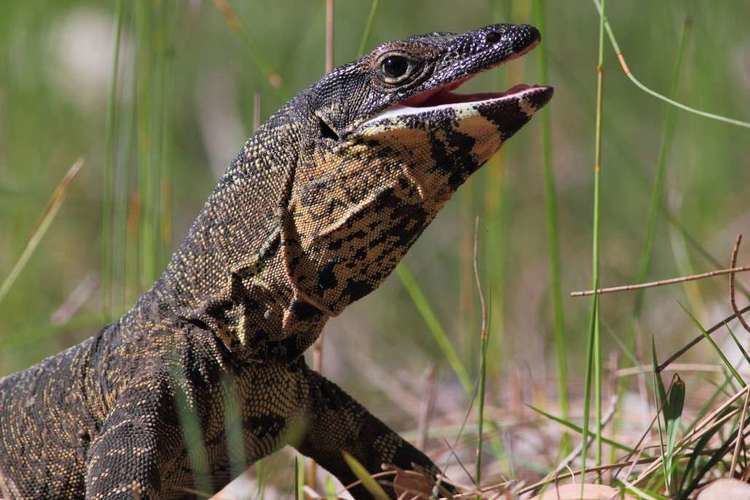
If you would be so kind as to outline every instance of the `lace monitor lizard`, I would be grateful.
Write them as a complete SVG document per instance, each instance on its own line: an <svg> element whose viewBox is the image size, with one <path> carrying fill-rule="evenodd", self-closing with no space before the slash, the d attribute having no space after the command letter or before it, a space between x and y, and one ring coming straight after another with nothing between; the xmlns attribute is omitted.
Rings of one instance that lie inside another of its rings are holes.
<svg viewBox="0 0 750 500"><path fill-rule="evenodd" d="M433 463L333 383L306 366L302 353L316 340L327 320L376 288L395 266L457 188L552 97L552 87L520 84L505 92L462 95L451 92L473 76L527 52L540 41L539 31L528 25L496 24L465 33L430 33L380 45L361 59L334 69L275 113L247 142L220 180L159 279L124 316L87 340L28 369L0 379L0 492L4 498L189 498L199 484L218 490L238 474L232 456L246 466L284 445L293 425L302 429L293 445L346 484L357 480L340 453L344 449L374 474L387 464L439 473ZM188 414L201 432L197 443L182 430ZM369 496L361 486L351 490L356 498Z"/></svg>

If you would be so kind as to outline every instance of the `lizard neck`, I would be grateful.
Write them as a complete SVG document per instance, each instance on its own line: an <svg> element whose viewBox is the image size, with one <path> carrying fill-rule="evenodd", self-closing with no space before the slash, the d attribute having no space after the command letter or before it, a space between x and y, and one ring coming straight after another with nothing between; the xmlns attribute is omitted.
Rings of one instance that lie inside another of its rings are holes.
<svg viewBox="0 0 750 500"><path fill-rule="evenodd" d="M252 136L221 178L193 223L186 237L172 256L166 270L152 288L142 296L125 318L127 322L144 322L155 316L167 315L186 320L215 332L230 350L280 350L281 354L300 353L317 337L327 319L327 315L314 307L299 301L286 267L281 242L279 206L283 204L288 176L292 175L299 156L299 131L283 108Z"/></svg>

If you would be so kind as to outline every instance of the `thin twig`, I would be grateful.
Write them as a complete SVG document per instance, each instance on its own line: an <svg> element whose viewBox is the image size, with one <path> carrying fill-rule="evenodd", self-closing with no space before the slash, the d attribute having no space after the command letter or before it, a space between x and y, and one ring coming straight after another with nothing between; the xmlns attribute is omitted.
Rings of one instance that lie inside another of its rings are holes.
<svg viewBox="0 0 750 500"><path fill-rule="evenodd" d="M610 42L617 57L621 67L626 76L640 89L650 95L679 108L694 114L733 125L745 128L750 128L750 123L716 114L696 109L669 98L653 90L638 80L630 70L625 60L624 54L621 50L610 25L604 14L602 0L593 0L594 3L600 14L604 19L604 23Z"/></svg>
<svg viewBox="0 0 750 500"><path fill-rule="evenodd" d="M717 373L723 373L725 370L722 365L702 363L675 363L665 368L665 371L694 372ZM640 375L654 372L653 366L649 365L638 365L630 367L619 369L614 372L614 375L618 378Z"/></svg>
<svg viewBox="0 0 750 500"><path fill-rule="evenodd" d="M665 361L658 366L657 371L659 373L665 369L670 364L681 356L691 348L705 338L704 334L702 333L694 338L683 347L674 353ZM733 313L714 325L710 328L706 330L706 334L710 335L739 316L737 314ZM744 308L738 311L739 314L743 314L750 311L750 304Z"/></svg>
<svg viewBox="0 0 750 500"><path fill-rule="evenodd" d="M425 386L424 391L425 397L422 399L418 415L417 440L417 449L424 449L426 444L431 417L435 406L437 373L437 367L433 364L429 369L425 382Z"/></svg>
<svg viewBox="0 0 750 500"><path fill-rule="evenodd" d="M83 158L79 158L68 170L63 179L59 182L51 196L39 222L36 228L33 232L19 258L4 281L0 286L0 303L5 298L16 280L46 233L59 210L64 200L69 186L80 170L84 163Z"/></svg>
<svg viewBox="0 0 750 500"><path fill-rule="evenodd" d="M750 395L750 391L746 391L744 401L740 418L738 425L738 429L737 436L730 469L730 480L734 475L735 470L740 449L740 444L744 441L742 438L743 434L743 430L748 403ZM738 244L741 239L741 235L738 239Z"/></svg>
<svg viewBox="0 0 750 500"><path fill-rule="evenodd" d="M326 57L325 64L326 72L332 71L334 64L334 0L326 0Z"/></svg>
<svg viewBox="0 0 750 500"><path fill-rule="evenodd" d="M478 409L478 440L476 454L475 472L477 485L481 485L481 473L482 459L484 416L486 375L486 356L489 337L489 332L487 327L488 319L488 310L486 304L484 293L482 288L478 265L478 248L479 218L476 216L474 227L473 264L474 276L479 297L481 309L480 352L480 369L478 394L479 398Z"/></svg>
<svg viewBox="0 0 750 500"><path fill-rule="evenodd" d="M730 299L732 308L737 318L745 330L750 334L750 326L739 311L736 303L735 286L735 274L733 271L730 275ZM730 267L735 268L739 250L742 239L742 234L738 234L731 255L731 262Z"/></svg>
<svg viewBox="0 0 750 500"><path fill-rule="evenodd" d="M629 463L615 463L589 467L585 469L580 469L563 473L555 478L547 479L546 478L528 486L524 487L517 492L519 495L537 490L557 479L557 481L578 475L582 477L584 473L600 472L623 467ZM656 459L656 457L648 457L638 461L638 465L653 463ZM485 492L493 488L491 487L486 487ZM689 455L685 455L687 458Z"/></svg>
<svg viewBox="0 0 750 500"><path fill-rule="evenodd" d="M443 438L444 444L448 447L449 453L454 458L456 462L466 475L472 482L474 486L478 488L480 487L475 478L471 474L463 463L460 457L454 448L449 442L446 438Z"/></svg>
<svg viewBox="0 0 750 500"><path fill-rule="evenodd" d="M602 294L629 291L642 289L669 285L708 278L728 274L732 275L736 273L750 271L750 266L740 266L727 269L716 270L704 273L644 283L636 284L623 285L592 290L578 291L570 292L570 297L577 297L590 296L596 294Z"/></svg>

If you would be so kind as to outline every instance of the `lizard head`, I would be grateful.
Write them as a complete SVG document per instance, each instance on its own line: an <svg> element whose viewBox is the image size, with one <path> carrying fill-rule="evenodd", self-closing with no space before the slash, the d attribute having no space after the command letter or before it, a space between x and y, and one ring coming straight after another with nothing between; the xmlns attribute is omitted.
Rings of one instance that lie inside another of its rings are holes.
<svg viewBox="0 0 750 500"><path fill-rule="evenodd" d="M533 26L498 24L461 34L432 33L383 44L361 59L333 70L305 93L308 136L315 140L303 141L291 198L295 221L309 268L301 274L304 287L333 313L373 290L391 271L450 196L552 97L552 87L520 84L500 93L458 94L453 91L475 75L523 55L540 41L540 34Z"/></svg>

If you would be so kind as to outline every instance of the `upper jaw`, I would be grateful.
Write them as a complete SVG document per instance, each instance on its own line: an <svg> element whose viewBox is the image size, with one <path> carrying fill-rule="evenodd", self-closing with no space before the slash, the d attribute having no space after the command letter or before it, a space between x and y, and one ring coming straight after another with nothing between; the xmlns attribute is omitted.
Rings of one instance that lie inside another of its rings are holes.
<svg viewBox="0 0 750 500"><path fill-rule="evenodd" d="M489 92L470 94L460 94L453 91L478 74L501 65L508 61L521 57L538 45L541 38L538 31L533 27L524 25L493 25L458 37L458 44L466 45L467 39L476 45L486 45L462 58L440 64L431 78L425 82L421 89L392 104L356 127L355 134L369 135L368 130L383 124L392 127L396 126L395 121L400 118L407 118L411 121L420 115L427 125L439 115L450 111L457 118L480 114L493 121L509 118L492 115L502 112L507 113L512 109L527 121L534 113L548 102L554 92L550 86L518 84L503 92ZM511 131L499 130L502 136L510 136L516 129Z"/></svg>

